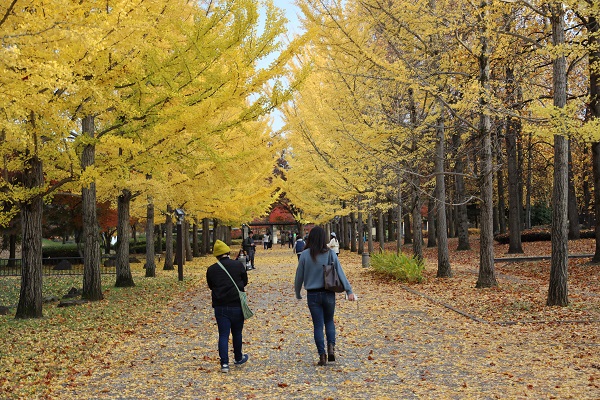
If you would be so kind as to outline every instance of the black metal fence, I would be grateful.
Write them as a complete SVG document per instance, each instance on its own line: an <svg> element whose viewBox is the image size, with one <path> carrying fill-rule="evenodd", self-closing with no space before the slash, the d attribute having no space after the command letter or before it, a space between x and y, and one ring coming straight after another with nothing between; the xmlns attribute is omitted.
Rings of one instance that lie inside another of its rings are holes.
<svg viewBox="0 0 600 400"><path fill-rule="evenodd" d="M42 258L42 271L43 275L83 275L83 257L62 257L50 258ZM22 260L19 258L15 259L0 259L0 276L21 276L21 270ZM114 257L108 256L103 256L100 271L101 274L115 274L116 272L114 261Z"/></svg>

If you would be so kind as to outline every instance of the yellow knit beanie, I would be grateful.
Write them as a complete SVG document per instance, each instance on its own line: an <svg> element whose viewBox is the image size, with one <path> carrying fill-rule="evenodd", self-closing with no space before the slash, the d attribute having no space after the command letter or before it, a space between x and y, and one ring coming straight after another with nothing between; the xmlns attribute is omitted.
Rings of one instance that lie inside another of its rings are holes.
<svg viewBox="0 0 600 400"><path fill-rule="evenodd" d="M230 253L231 249L230 248L227 244L220 240L216 240L213 247L213 256L218 257L225 254Z"/></svg>

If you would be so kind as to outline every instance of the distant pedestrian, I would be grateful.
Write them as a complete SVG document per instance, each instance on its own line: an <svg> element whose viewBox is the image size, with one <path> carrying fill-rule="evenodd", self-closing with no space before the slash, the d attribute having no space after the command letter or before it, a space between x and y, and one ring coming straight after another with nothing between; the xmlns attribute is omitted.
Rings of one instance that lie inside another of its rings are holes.
<svg viewBox="0 0 600 400"><path fill-rule="evenodd" d="M336 236L335 232L332 232L330 236L331 240L330 241L327 245L327 247L334 251L337 254L335 255L339 255L340 250L339 249L339 243Z"/></svg>
<svg viewBox="0 0 600 400"><path fill-rule="evenodd" d="M244 239L242 246L244 250L245 250L249 261L250 261L250 265L249 269L255 269L254 261L255 251L256 246L255 245L253 237L253 231L250 230L248 233L248 237Z"/></svg>
<svg viewBox="0 0 600 400"><path fill-rule="evenodd" d="M294 244L294 241L293 236L291 232L288 232L288 248L292 248Z"/></svg>
<svg viewBox="0 0 600 400"><path fill-rule="evenodd" d="M303 239L299 236L296 241L294 245L294 251L297 255L299 261L300 257L300 256L305 247L305 243Z"/></svg>
<svg viewBox="0 0 600 400"><path fill-rule="evenodd" d="M238 290L243 291L248 282L248 277L245 266L240 262L229 258L230 248L223 241L216 240L213 249L213 255L217 258L218 262L208 267L206 274L207 283L211 291L212 303L218 327L219 338L218 343L218 349L220 360L221 372L225 373L230 372L228 346L230 333L232 337L234 356L234 365L241 365L248 361L248 354L242 354L242 333L244 325L244 317L241 306ZM232 283L233 278L237 287ZM226 269L224 271L221 265Z"/></svg>
<svg viewBox="0 0 600 400"><path fill-rule="evenodd" d="M307 292L307 302L312 318L314 333L314 339L319 356L318 365L323 366L329 361L335 361L335 350L336 336L334 320L336 293L324 290L323 266L328 262L330 254L346 291L348 300L352 301L357 300L336 255L327 247L326 232L321 228L317 226L310 231L305 249L300 256L295 278L295 293L297 299L302 299L301 290L303 285ZM327 341L327 350L325 347L324 328Z"/></svg>
<svg viewBox="0 0 600 400"><path fill-rule="evenodd" d="M265 251L268 248L269 236L266 232L263 236L263 245Z"/></svg>

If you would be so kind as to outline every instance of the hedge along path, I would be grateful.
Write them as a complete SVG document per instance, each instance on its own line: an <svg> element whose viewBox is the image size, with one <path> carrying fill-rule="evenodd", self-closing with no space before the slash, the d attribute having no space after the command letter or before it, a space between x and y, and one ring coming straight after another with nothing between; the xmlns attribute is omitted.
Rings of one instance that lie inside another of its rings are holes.
<svg viewBox="0 0 600 400"><path fill-rule="evenodd" d="M554 325L525 325L503 326L481 323L461 315L416 293L401 289L400 284L377 279L361 266L360 256L343 251L339 259L360 301L356 303L345 301L343 294L338 294L336 312L337 344L337 361L324 367L316 367L317 357L306 299L296 300L293 291L293 281L297 259L290 249L274 246L272 250L258 249L256 256L256 270L250 272L248 291L250 303L257 314L245 324L243 350L251 355L248 363L225 374L220 372L217 349L217 329L210 303L210 293L203 280L177 303L160 314L157 320L141 328L119 347L111 350L105 361L89 373L63 385L62 389L54 393L55 398L131 399L147 398L217 399L348 399L352 398L403 399L441 398L448 399L479 398L556 398L599 399L600 359L590 362L590 357L581 357L590 347L573 340L573 332ZM597 326L577 326L577 335L592 335ZM209 265L215 258L207 258L202 261Z"/></svg>

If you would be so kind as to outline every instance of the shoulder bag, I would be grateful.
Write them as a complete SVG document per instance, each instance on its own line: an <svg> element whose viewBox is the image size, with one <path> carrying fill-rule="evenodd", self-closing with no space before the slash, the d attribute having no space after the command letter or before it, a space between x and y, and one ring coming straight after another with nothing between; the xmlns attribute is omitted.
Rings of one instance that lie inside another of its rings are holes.
<svg viewBox="0 0 600 400"><path fill-rule="evenodd" d="M333 292L344 292L345 289L339 277L335 262L333 260L332 254L332 250L329 250L328 261L326 265L323 265L324 282L324 286L325 290Z"/></svg>
<svg viewBox="0 0 600 400"><path fill-rule="evenodd" d="M229 273L226 269L220 262L221 261L217 261L217 262L221 268L225 271L232 281L232 282L234 286L238 291L238 295L239 294L242 311L243 311L244 319L248 319L252 317L254 313L250 308L248 304L246 292L239 290L238 286L237 285Z"/></svg>

